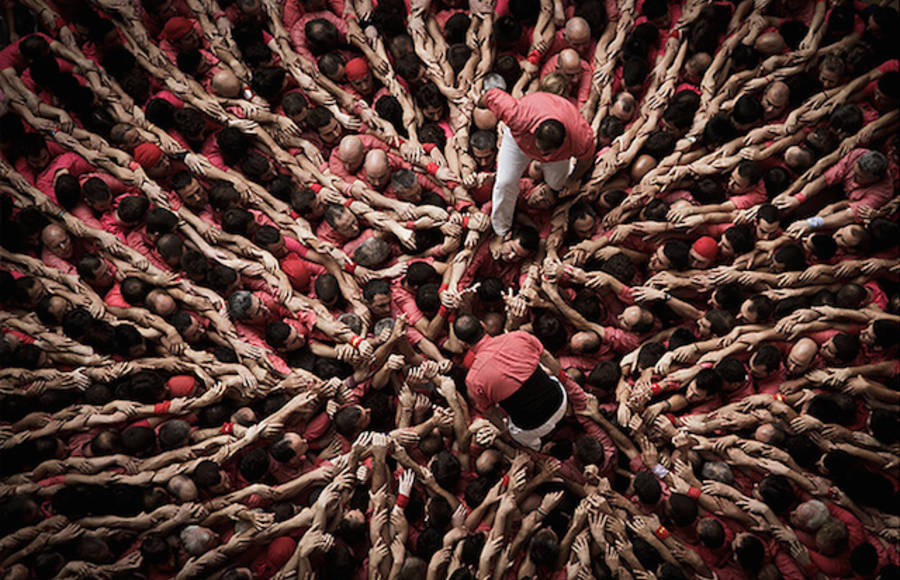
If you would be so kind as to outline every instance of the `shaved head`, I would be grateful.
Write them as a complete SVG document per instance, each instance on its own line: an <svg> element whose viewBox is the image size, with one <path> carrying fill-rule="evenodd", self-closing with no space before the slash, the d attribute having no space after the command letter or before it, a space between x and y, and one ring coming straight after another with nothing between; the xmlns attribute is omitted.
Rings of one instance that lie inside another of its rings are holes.
<svg viewBox="0 0 900 580"><path fill-rule="evenodd" d="M780 81L776 81L768 86L763 95L761 102L766 120L770 120L779 117L785 110L789 102L790 90L787 84Z"/></svg>
<svg viewBox="0 0 900 580"><path fill-rule="evenodd" d="M801 374L806 371L812 362L818 351L818 346L816 342L810 338L804 337L797 341L791 349L788 355L786 364L788 372L793 375Z"/></svg>
<svg viewBox="0 0 900 580"><path fill-rule="evenodd" d="M631 121L636 111L636 102L634 97L628 92L620 92L614 99L613 105L610 109L610 114L626 123Z"/></svg>
<svg viewBox="0 0 900 580"><path fill-rule="evenodd" d="M564 31L565 38L569 45L574 47L579 45L589 43L591 33L590 26L584 18L580 17L573 17L567 21Z"/></svg>
<svg viewBox="0 0 900 580"><path fill-rule="evenodd" d="M390 178L390 168L387 156L385 152L379 149L374 149L365 154L364 168L370 182L377 187L382 187L386 185Z"/></svg>
<svg viewBox="0 0 900 580"><path fill-rule="evenodd" d="M364 146L360 138L353 135L343 137L340 143L338 155L346 170L351 173L356 172L362 164L365 158L365 151Z"/></svg>
<svg viewBox="0 0 900 580"><path fill-rule="evenodd" d="M212 87L214 92L219 96L226 98L237 98L240 96L241 84L239 79L229 70L222 70L214 75L212 79Z"/></svg>
<svg viewBox="0 0 900 580"><path fill-rule="evenodd" d="M557 67L558 72L570 77L574 76L577 78L581 71L581 58L575 50L568 48L560 51Z"/></svg>
<svg viewBox="0 0 900 580"><path fill-rule="evenodd" d="M771 31L760 35L755 42L755 48L761 53L766 56L770 56L782 53L785 47L784 40L778 32Z"/></svg>

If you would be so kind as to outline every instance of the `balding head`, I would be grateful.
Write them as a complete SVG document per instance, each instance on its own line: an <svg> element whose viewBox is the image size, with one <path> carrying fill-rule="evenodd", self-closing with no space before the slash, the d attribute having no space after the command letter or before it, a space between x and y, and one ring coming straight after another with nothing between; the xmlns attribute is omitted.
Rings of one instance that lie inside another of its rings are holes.
<svg viewBox="0 0 900 580"><path fill-rule="evenodd" d="M344 136L340 143L338 155L345 169L349 173L354 173L359 170L365 158L365 151L364 146L360 138L354 135Z"/></svg>
<svg viewBox="0 0 900 580"><path fill-rule="evenodd" d="M631 177L634 182L638 182L649 172L656 167L657 163L656 159L647 154L643 154L638 156L633 163L631 169Z"/></svg>
<svg viewBox="0 0 900 580"><path fill-rule="evenodd" d="M784 112L788 105L790 94L790 90L787 84L780 81L776 81L768 86L763 95L761 102L764 112L764 119L769 120L774 119L780 116Z"/></svg>
<svg viewBox="0 0 900 580"><path fill-rule="evenodd" d="M780 54L784 51L785 43L779 32L771 31L760 35L757 39L754 46L763 56L770 56Z"/></svg>
<svg viewBox="0 0 900 580"><path fill-rule="evenodd" d="M708 53L704 52L698 52L691 57L687 62L685 66L685 72L686 80L695 84L699 83L711 63L712 59Z"/></svg>
<svg viewBox="0 0 900 580"><path fill-rule="evenodd" d="M568 45L572 48L581 53L589 46L591 38L591 33L590 26L584 18L578 17L573 17L567 21L564 31L564 36Z"/></svg>
<svg viewBox="0 0 900 580"><path fill-rule="evenodd" d="M74 248L68 232L58 225L54 224L49 224L42 229L41 239L43 246L52 253L60 258L67 259L72 257Z"/></svg>
<svg viewBox="0 0 900 580"><path fill-rule="evenodd" d="M364 168L369 181L374 187L379 188L386 186L390 179L390 168L387 156L384 151L378 149L374 149L365 154Z"/></svg>
<svg viewBox="0 0 900 580"><path fill-rule="evenodd" d="M610 114L626 123L631 121L636 111L636 104L634 96L627 92L621 92L615 96L613 103L610 109Z"/></svg>
<svg viewBox="0 0 900 580"><path fill-rule="evenodd" d="M788 373L792 376L798 376L806 372L818 352L818 346L816 342L810 338L804 337L797 341L789 352L786 363Z"/></svg>
<svg viewBox="0 0 900 580"><path fill-rule="evenodd" d="M828 519L830 515L827 506L822 502L818 500L810 500L799 505L790 514L790 521L794 526L809 532L818 530Z"/></svg>
<svg viewBox="0 0 900 580"><path fill-rule="evenodd" d="M229 70L221 70L212 77L212 88L214 93L220 97L229 98L237 98L240 96L241 84L239 79Z"/></svg>
<svg viewBox="0 0 900 580"><path fill-rule="evenodd" d="M498 122L497 118L492 111L483 107L476 107L472 114L474 123L479 130L486 130L490 131L495 129Z"/></svg>
<svg viewBox="0 0 900 580"><path fill-rule="evenodd" d="M581 58L577 52L570 48L560 51L557 67L557 72L567 76L570 80L574 78L577 79L581 72Z"/></svg>
<svg viewBox="0 0 900 580"><path fill-rule="evenodd" d="M184 475L175 475L168 483L167 488L170 494L183 503L196 500L198 496L198 489L192 479Z"/></svg>

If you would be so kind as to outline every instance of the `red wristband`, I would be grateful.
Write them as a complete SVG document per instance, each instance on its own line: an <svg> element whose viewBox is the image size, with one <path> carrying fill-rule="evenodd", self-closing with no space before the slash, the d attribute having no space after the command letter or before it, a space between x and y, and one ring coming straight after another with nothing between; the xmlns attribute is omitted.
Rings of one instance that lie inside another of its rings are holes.
<svg viewBox="0 0 900 580"><path fill-rule="evenodd" d="M680 38L680 34L678 30L676 29L674 29L670 32L669 37L671 38L678 39Z"/></svg>
<svg viewBox="0 0 900 580"><path fill-rule="evenodd" d="M425 167L426 171L430 174L435 175L439 169L440 166L437 163L433 162L429 162Z"/></svg>
<svg viewBox="0 0 900 580"><path fill-rule="evenodd" d="M504 475L502 479L502 486L504 487L508 487L510 481L510 477L508 473Z"/></svg>
<svg viewBox="0 0 900 580"><path fill-rule="evenodd" d="M406 222L405 221L404 227L407 229L415 229L415 220L410 220Z"/></svg>
<svg viewBox="0 0 900 580"><path fill-rule="evenodd" d="M446 319L450 311L442 304L439 308L437 315Z"/></svg>
<svg viewBox="0 0 900 580"><path fill-rule="evenodd" d="M657 395L663 391L663 390L662 386L658 383L655 382L651 384L650 390L653 395Z"/></svg>
<svg viewBox="0 0 900 580"><path fill-rule="evenodd" d="M793 196L796 199L801 203L804 203L807 199L807 195L801 192L799 192Z"/></svg>
<svg viewBox="0 0 900 580"><path fill-rule="evenodd" d="M234 427L234 423L232 422L225 422L220 429L220 432L224 434L232 434L233 432Z"/></svg>
<svg viewBox="0 0 900 580"><path fill-rule="evenodd" d="M171 403L170 399L165 401L161 402L154 405L154 415L164 415L168 413L170 408Z"/></svg>
<svg viewBox="0 0 900 580"><path fill-rule="evenodd" d="M353 347L358 349L359 346L363 339L361 337L354 335L350 340L349 342Z"/></svg>
<svg viewBox="0 0 900 580"><path fill-rule="evenodd" d="M558 374L557 377L561 382L565 383L568 379L569 378L565 370L561 369Z"/></svg>
<svg viewBox="0 0 900 580"><path fill-rule="evenodd" d="M409 501L409 497L401 494L400 496L399 494L396 502L396 506L401 507L399 508L403 509L407 506Z"/></svg>
<svg viewBox="0 0 900 580"><path fill-rule="evenodd" d="M780 393L776 393L775 395L774 393L774 399L778 401L783 403L784 401L784 395Z"/></svg>
<svg viewBox="0 0 900 580"><path fill-rule="evenodd" d="M660 540L664 540L669 537L670 533L664 526L660 525L654 533Z"/></svg>
<svg viewBox="0 0 900 580"><path fill-rule="evenodd" d="M422 144L423 149L428 153L432 153L431 152L436 146L436 144L432 143L426 143Z"/></svg>
<svg viewBox="0 0 900 580"><path fill-rule="evenodd" d="M527 61L536 66L540 63L541 57L541 53L536 50L532 50L527 57Z"/></svg>
<svg viewBox="0 0 900 580"><path fill-rule="evenodd" d="M313 183L309 188L310 189L315 193L319 193L323 188L322 184L317 183Z"/></svg>
<svg viewBox="0 0 900 580"><path fill-rule="evenodd" d="M350 198L348 198L348 199L344 201L343 206L349 209L355 200L356 199Z"/></svg>
<svg viewBox="0 0 900 580"><path fill-rule="evenodd" d="M469 216L466 216L462 218L462 227L465 229L467 229L469 224L469 220L470 220Z"/></svg>
<svg viewBox="0 0 900 580"><path fill-rule="evenodd" d="M356 263L351 261L344 264L344 271L352 275L355 272L357 265Z"/></svg>
<svg viewBox="0 0 900 580"><path fill-rule="evenodd" d="M296 211L292 210L291 210L290 214L293 220L294 219L299 219L300 216L299 215Z"/></svg>
<svg viewBox="0 0 900 580"><path fill-rule="evenodd" d="M708 362L701 362L699 366L703 369L709 369L714 367L712 366L714 366L712 362L706 361Z"/></svg>
<svg viewBox="0 0 900 580"><path fill-rule="evenodd" d="M448 284L441 284L439 287L439 294L444 291L447 290L448 290L449 286Z"/></svg>
<svg viewBox="0 0 900 580"><path fill-rule="evenodd" d="M701 496L702 492L700 488L695 487L691 486L688 491L687 495L691 498L696 500L697 499Z"/></svg>

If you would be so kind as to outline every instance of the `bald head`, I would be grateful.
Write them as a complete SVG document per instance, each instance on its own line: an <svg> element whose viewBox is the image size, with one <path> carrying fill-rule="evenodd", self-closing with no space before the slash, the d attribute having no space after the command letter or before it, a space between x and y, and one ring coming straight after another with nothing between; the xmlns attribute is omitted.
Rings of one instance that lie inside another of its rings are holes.
<svg viewBox="0 0 900 580"><path fill-rule="evenodd" d="M772 31L760 35L757 39L754 46L763 56L770 56L782 53L785 47L784 40L778 32Z"/></svg>
<svg viewBox="0 0 900 580"><path fill-rule="evenodd" d="M45 248L60 258L67 259L71 257L73 253L73 245L68 233L61 226L54 224L49 224L42 230L41 237L41 241Z"/></svg>
<svg viewBox="0 0 900 580"><path fill-rule="evenodd" d="M784 112L788 105L790 94L790 90L787 84L780 81L776 81L768 86L763 95L761 102L764 112L764 119L769 120L779 117Z"/></svg>
<svg viewBox="0 0 900 580"><path fill-rule="evenodd" d="M578 17L574 17L567 21L564 31L564 36L569 46L581 53L589 46L591 38L591 32L589 24L584 18Z"/></svg>
<svg viewBox="0 0 900 580"><path fill-rule="evenodd" d="M382 187L386 185L390 178L390 168L387 156L385 152L379 149L374 149L365 154L364 169L371 184L376 187Z"/></svg>
<svg viewBox="0 0 900 580"><path fill-rule="evenodd" d="M809 367L818 351L818 346L816 342L810 338L804 337L797 341L788 354L786 365L790 375L798 375L804 373Z"/></svg>
<svg viewBox="0 0 900 580"><path fill-rule="evenodd" d="M198 490L193 480L186 476L182 475L175 475L169 482L167 486L169 493L179 500L183 502L196 500L198 496Z"/></svg>
<svg viewBox="0 0 900 580"><path fill-rule="evenodd" d="M710 65L712 60L711 56L705 52L700 52L693 55L688 61L685 66L687 80L694 83L698 83Z"/></svg>
<svg viewBox="0 0 900 580"><path fill-rule="evenodd" d="M634 96L627 92L621 92L615 96L613 104L610 110L610 114L626 123L630 122L634 115L636 110L636 102Z"/></svg>
<svg viewBox="0 0 900 580"><path fill-rule="evenodd" d="M212 87L215 94L225 98L238 98L240 94L241 84L238 78L229 70L221 70L212 77Z"/></svg>
<svg viewBox="0 0 900 580"><path fill-rule="evenodd" d="M354 135L344 136L340 143L338 155L345 169L350 173L354 173L358 171L364 160L365 156L365 151L364 146L360 138Z"/></svg>
<svg viewBox="0 0 900 580"><path fill-rule="evenodd" d="M634 182L638 182L657 165L657 161L652 156L645 154L641 154L633 163L631 169L631 177Z"/></svg>
<svg viewBox="0 0 900 580"><path fill-rule="evenodd" d="M569 77L577 77L581 71L581 58L577 52L570 48L560 51L557 67L557 71Z"/></svg>

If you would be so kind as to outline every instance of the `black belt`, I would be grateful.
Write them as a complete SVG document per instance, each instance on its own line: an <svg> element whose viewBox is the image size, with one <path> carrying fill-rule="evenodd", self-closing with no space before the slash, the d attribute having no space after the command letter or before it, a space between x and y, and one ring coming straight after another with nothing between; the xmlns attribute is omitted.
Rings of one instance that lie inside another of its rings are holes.
<svg viewBox="0 0 900 580"><path fill-rule="evenodd" d="M517 390L504 400L498 403L508 414L511 422L516 425L519 429L528 430L536 428L546 423L559 409L563 401L562 386L546 374L539 364L534 372Z"/></svg>

